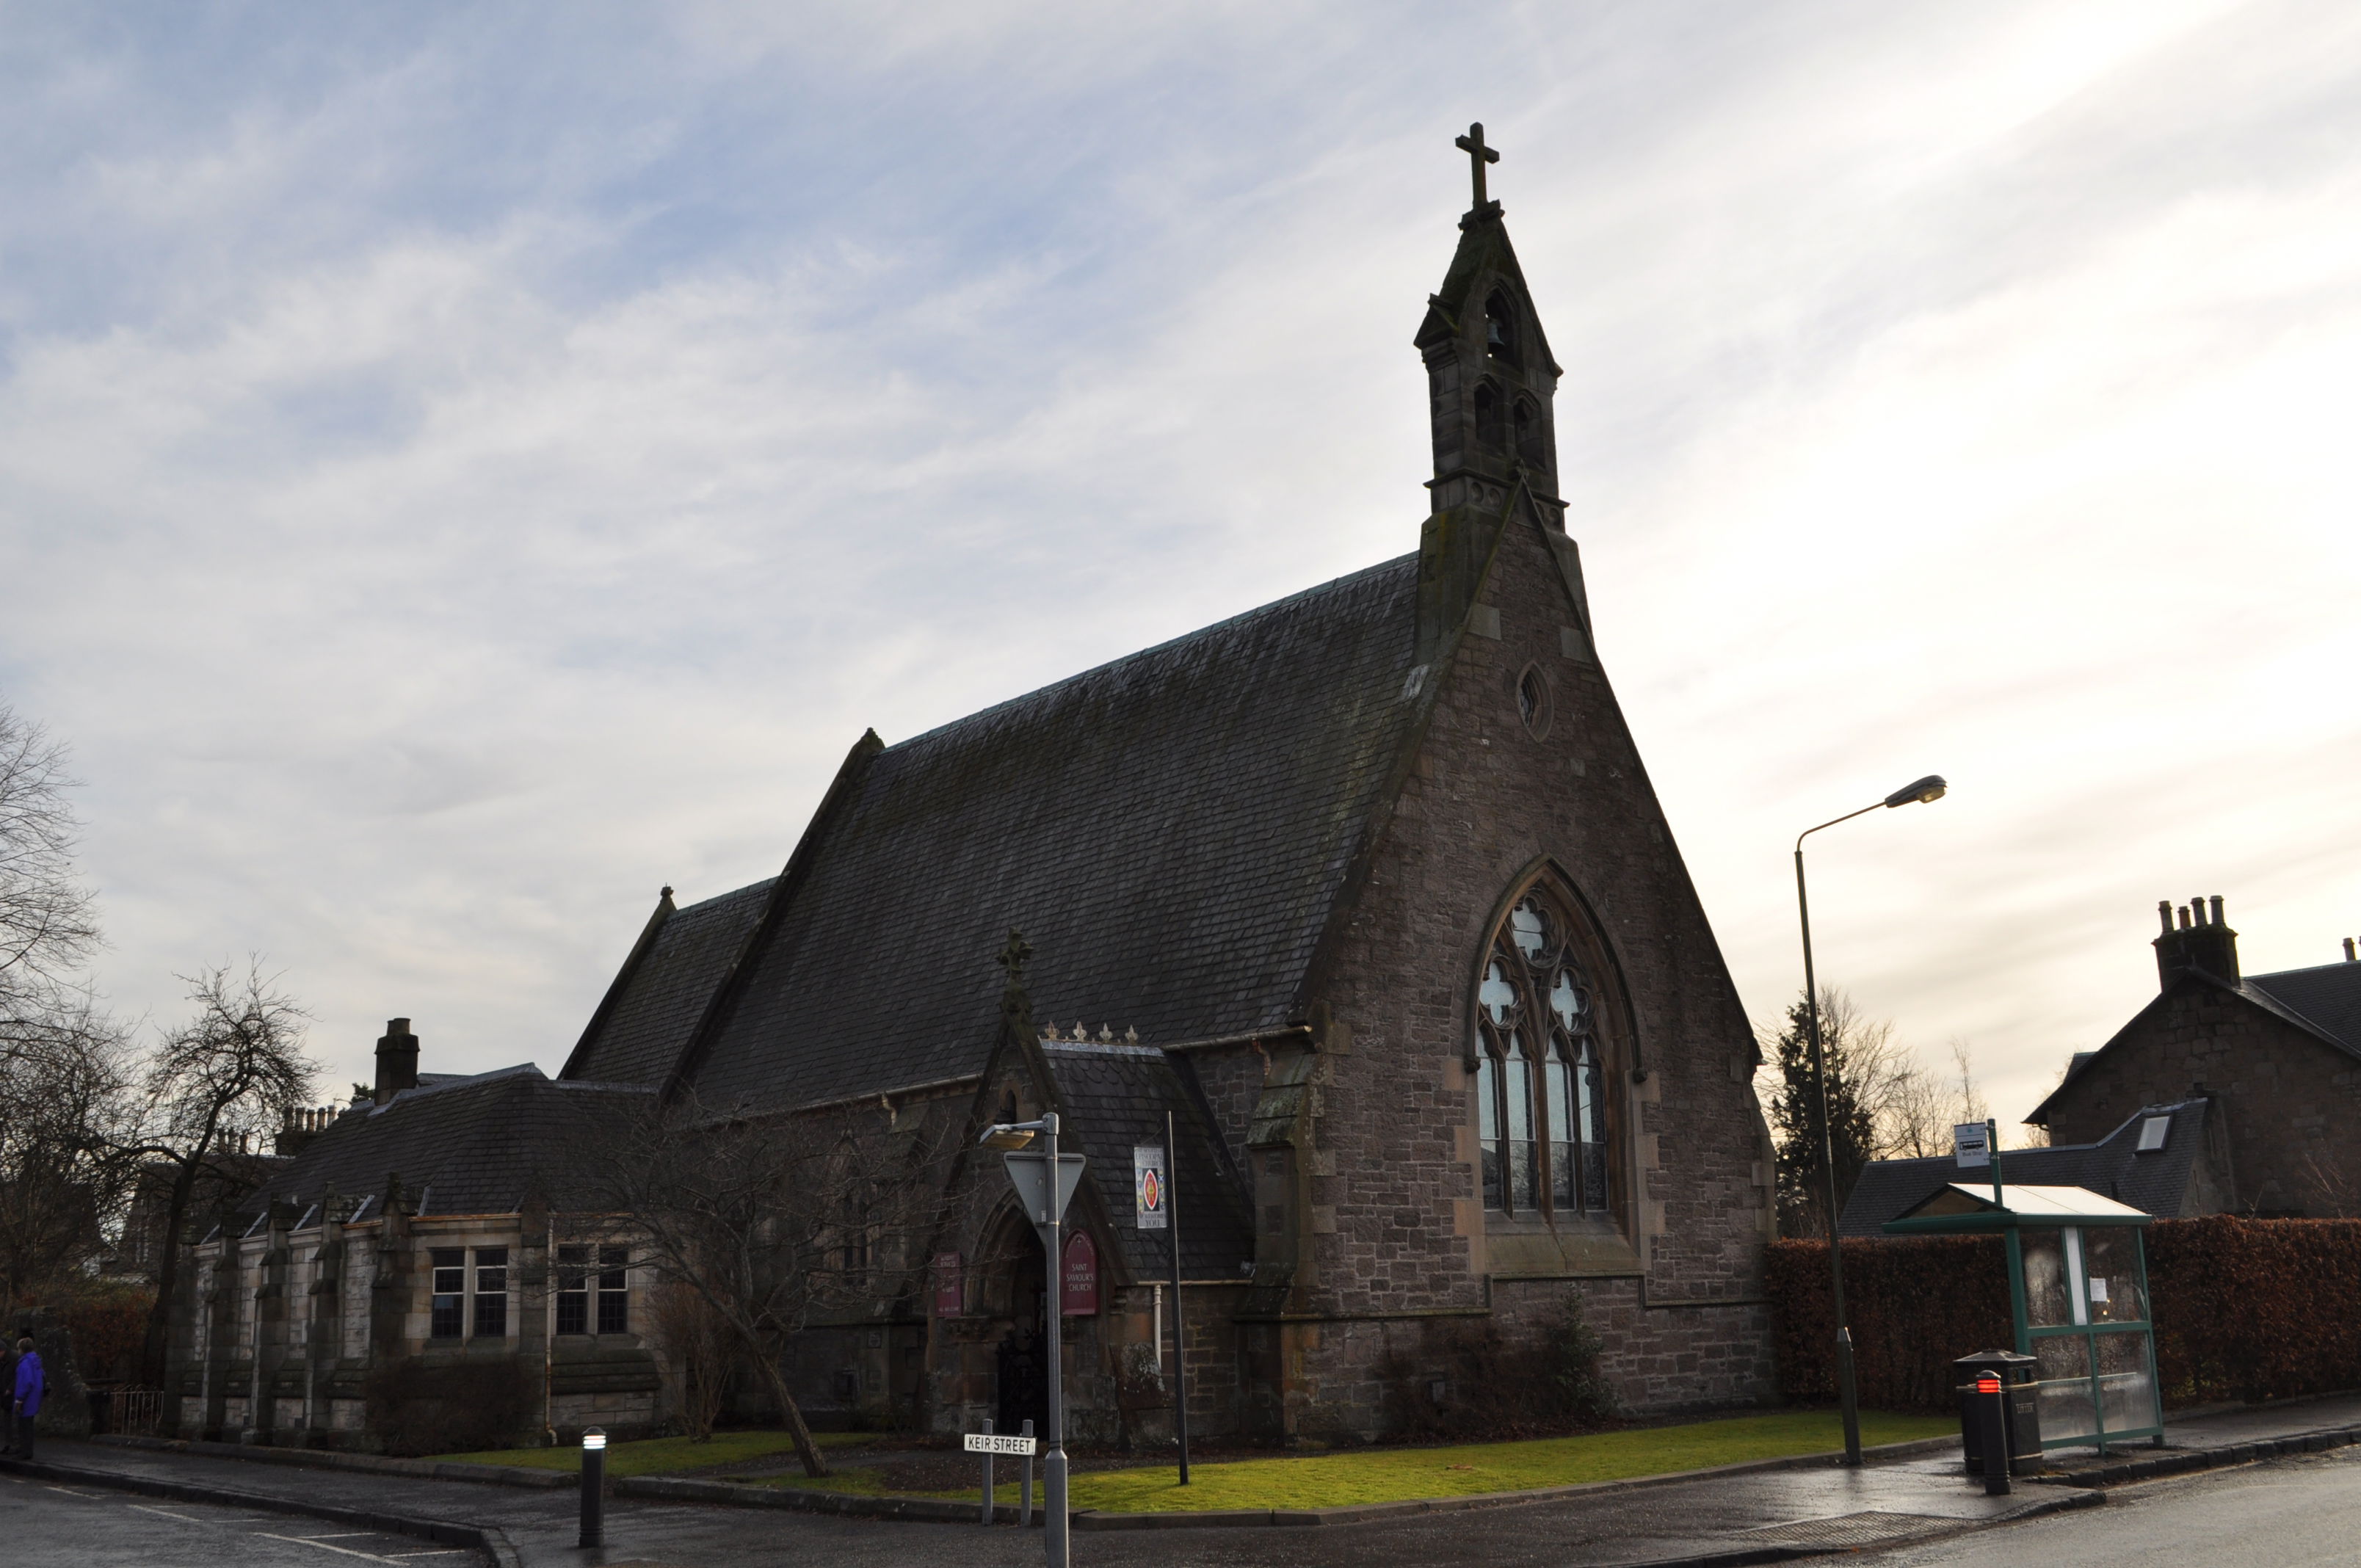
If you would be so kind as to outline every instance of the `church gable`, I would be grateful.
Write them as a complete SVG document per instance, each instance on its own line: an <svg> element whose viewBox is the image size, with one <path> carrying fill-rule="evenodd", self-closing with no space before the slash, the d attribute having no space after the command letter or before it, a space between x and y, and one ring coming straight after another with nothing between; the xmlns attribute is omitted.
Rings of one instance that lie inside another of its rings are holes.
<svg viewBox="0 0 2361 1568"><path fill-rule="evenodd" d="M675 911L666 887L657 910L560 1073L560 1079L661 1086L674 1069L698 1023L760 921L776 879L768 879Z"/></svg>
<svg viewBox="0 0 2361 1568"><path fill-rule="evenodd" d="M1421 707L1411 681L1417 567L1407 557L1357 573L878 751L801 851L808 861L754 943L736 993L696 1050L688 1084L706 1104L818 1102L972 1076L993 1031L997 980L988 958L1013 926L1033 942L1032 993L1048 1014L1125 1022L1155 1046L1251 1034L1289 1022L1301 1011L1304 973Z"/></svg>

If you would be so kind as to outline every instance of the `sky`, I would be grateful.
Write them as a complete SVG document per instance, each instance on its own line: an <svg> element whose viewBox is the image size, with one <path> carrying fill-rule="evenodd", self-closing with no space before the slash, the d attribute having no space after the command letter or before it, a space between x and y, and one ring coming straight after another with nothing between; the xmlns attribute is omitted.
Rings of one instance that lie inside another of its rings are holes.
<svg viewBox="0 0 2361 1568"><path fill-rule="evenodd" d="M308 1008L327 1087L366 1076L385 1018L411 1015L430 1071L561 1063L659 890L702 898L774 873L862 730L893 740L1415 546L1430 467L1415 328L1455 242L1472 120L1504 154L1490 174L1564 375L1555 422L1602 654L1751 1016L1770 1021L1801 985L1790 849L1796 833L1936 771L1952 793L1810 840L1819 973L1938 1067L1960 1040L2005 1124L2154 993L2155 902L2222 894L2249 973L2334 961L2361 922L2357 384L2361 379L2361 8L2213 0L1880 3L1106 4L75 5L0 0L0 699L69 743L108 944L92 975L117 1012L153 1029L181 1014L183 974L256 954Z"/></svg>

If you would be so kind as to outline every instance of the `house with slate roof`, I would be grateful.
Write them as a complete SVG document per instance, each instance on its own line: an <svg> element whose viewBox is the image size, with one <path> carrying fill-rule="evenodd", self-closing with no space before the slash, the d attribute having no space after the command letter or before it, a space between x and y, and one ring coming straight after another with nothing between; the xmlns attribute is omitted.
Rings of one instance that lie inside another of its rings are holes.
<svg viewBox="0 0 2361 1568"><path fill-rule="evenodd" d="M2146 1107L2191 1100L2204 1102L2219 1212L2284 1217L2361 1216L2361 963L2348 941L2341 962L2250 976L2241 972L2236 932L2226 924L2222 897L2158 904L2158 993L2098 1049L2074 1055L2059 1085L2025 1118L2060 1144L2097 1140Z"/></svg>
<svg viewBox="0 0 2361 1568"><path fill-rule="evenodd" d="M853 745L777 876L681 906L666 888L554 1082L529 1081L534 1104L606 1085L654 1094L682 1118L807 1118L816 1138L896 1138L950 1153L911 1179L942 1196L927 1247L878 1277L922 1279L806 1330L783 1371L813 1417L957 1431L1033 1408L1044 1313L1065 1315L1071 1431L1082 1442L1153 1441L1163 1430L1172 1312L1184 1306L1192 1431L1274 1442L1378 1437L1412 1403L1480 1409L1492 1392L1467 1373L1469 1335L1532 1348L1578 1307L1606 1343L1602 1369L1627 1407L1645 1413L1756 1402L1774 1388L1761 1265L1773 1225L1771 1143L1752 1091L1755 1039L1608 677L1559 476L1553 404L1560 370L1479 160L1475 201L1411 341L1424 367L1433 461L1411 551L889 746L872 731ZM1055 1284L976 1130L1052 1107L1091 1164ZM1135 1224L1131 1151L1171 1131L1181 1299L1171 1300L1170 1236ZM506 1321L560 1340L545 1299L521 1295ZM1020 978L996 962L1016 931L1030 949ZM369 1124L436 1104L425 1095L370 1110ZM442 1190L406 1221L414 1234L443 1213ZM404 1163L406 1193L439 1179Z"/></svg>
<svg viewBox="0 0 2361 1568"><path fill-rule="evenodd" d="M2228 1195L2221 1180L2218 1123L2209 1122L2210 1102L2199 1098L2172 1104L2143 1106L2105 1137L2089 1145L2061 1145L2006 1151L2002 1156L2003 1185L2078 1188L2123 1202L2158 1218L2191 1218L2225 1212ZM1985 1180L1989 1170L1961 1171L1954 1157L1877 1160L1866 1163L1839 1216L1841 1236L1883 1237L1884 1223L1908 1213L1954 1182Z"/></svg>
<svg viewBox="0 0 2361 1568"><path fill-rule="evenodd" d="M631 1267L628 1239L582 1203L590 1160L617 1145L653 1097L640 1085L552 1080L531 1063L474 1075L419 1073L419 1037L397 1018L379 1043L375 1091L346 1107L297 1115L256 1189L220 1208L192 1245L171 1324L162 1426L167 1434L320 1446L434 1448L534 1442L596 1423L626 1432L654 1428L665 1415L664 1372L647 1337L647 1271Z"/></svg>

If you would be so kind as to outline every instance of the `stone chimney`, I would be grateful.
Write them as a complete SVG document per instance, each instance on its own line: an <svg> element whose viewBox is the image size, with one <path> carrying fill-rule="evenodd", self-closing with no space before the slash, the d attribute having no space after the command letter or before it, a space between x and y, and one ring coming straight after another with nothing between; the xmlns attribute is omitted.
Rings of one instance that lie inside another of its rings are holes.
<svg viewBox="0 0 2361 1568"><path fill-rule="evenodd" d="M410 1018L390 1019L386 1035L377 1042L376 1053L377 1068L374 1092L374 1101L381 1105L401 1091L418 1083L419 1037L410 1031Z"/></svg>
<svg viewBox="0 0 2361 1568"><path fill-rule="evenodd" d="M2235 932L2225 924L2223 897L2215 894L2209 900L2197 896L2176 910L2168 899L2158 905L2162 932L2155 942L2161 989L2169 989L2179 980L2191 972L2202 972L2233 986L2240 982Z"/></svg>

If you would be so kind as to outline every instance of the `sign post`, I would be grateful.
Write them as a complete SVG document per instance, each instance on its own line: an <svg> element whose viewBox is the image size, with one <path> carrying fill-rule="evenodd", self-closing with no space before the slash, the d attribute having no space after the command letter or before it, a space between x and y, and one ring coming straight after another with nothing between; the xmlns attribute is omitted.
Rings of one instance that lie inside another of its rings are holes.
<svg viewBox="0 0 2361 1568"><path fill-rule="evenodd" d="M1048 1367L1046 1452L1043 1459L1045 1550L1049 1568L1069 1568L1068 1465L1062 1444L1063 1214L1079 1184L1085 1162L1082 1155L1060 1155L1059 1148L1060 1118L1055 1112L1044 1112L1037 1123L995 1126L985 1134L988 1144L997 1134L1038 1131L1042 1137L1042 1153L1011 1152L1002 1156L1014 1187L1044 1245L1045 1276L1049 1290L1046 1343Z"/></svg>
<svg viewBox="0 0 2361 1568"><path fill-rule="evenodd" d="M1167 1231L1173 1310L1173 1406L1178 1457L1178 1483L1190 1485L1185 1359L1185 1325L1181 1296L1181 1266L1176 1195L1172 1174L1177 1163L1177 1140L1173 1113L1167 1111L1164 1145L1135 1146L1136 1219L1139 1229Z"/></svg>

